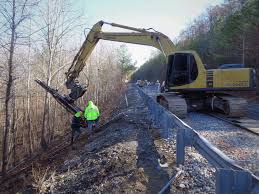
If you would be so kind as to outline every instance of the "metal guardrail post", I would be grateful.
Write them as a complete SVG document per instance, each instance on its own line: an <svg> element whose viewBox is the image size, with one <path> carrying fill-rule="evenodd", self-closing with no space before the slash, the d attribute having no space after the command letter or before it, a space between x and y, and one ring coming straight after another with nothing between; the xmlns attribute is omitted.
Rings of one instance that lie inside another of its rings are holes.
<svg viewBox="0 0 259 194"><path fill-rule="evenodd" d="M218 169L216 173L216 193L219 194L239 194L250 193L252 189L252 177L250 173L246 171L226 169Z"/></svg>
<svg viewBox="0 0 259 194"><path fill-rule="evenodd" d="M194 142L195 137L195 133L194 133L190 130L185 128L181 128L177 130L176 143L176 161L177 165L184 164L185 152L185 146L192 146Z"/></svg>
<svg viewBox="0 0 259 194"><path fill-rule="evenodd" d="M185 150L184 135L184 130L180 129L177 132L176 147L176 161L177 165L184 165L185 155Z"/></svg>

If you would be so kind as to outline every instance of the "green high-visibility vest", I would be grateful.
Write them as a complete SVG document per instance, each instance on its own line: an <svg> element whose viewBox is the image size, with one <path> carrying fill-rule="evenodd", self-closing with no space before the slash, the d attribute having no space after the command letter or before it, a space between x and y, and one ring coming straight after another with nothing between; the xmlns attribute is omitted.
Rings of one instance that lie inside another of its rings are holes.
<svg viewBox="0 0 259 194"><path fill-rule="evenodd" d="M89 101L88 105L85 110L84 115L84 116L86 119L87 120L95 120L99 117L100 113L99 115L99 110L97 106L94 105L92 101Z"/></svg>

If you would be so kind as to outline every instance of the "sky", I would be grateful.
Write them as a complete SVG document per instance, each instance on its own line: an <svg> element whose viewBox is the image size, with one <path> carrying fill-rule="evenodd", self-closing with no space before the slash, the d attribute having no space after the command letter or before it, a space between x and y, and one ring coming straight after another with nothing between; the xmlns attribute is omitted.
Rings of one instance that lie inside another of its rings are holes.
<svg viewBox="0 0 259 194"><path fill-rule="evenodd" d="M187 25L194 19L205 11L208 7L223 3L224 0L76 0L74 6L84 13L87 22L85 27L89 27L101 20L108 22L111 22L139 28L152 28L165 34L173 41ZM142 65L151 55L156 49L146 46L127 44L129 51L132 55L132 59L137 62L137 66ZM119 30L118 28L112 28L103 26L103 31L113 31L115 32ZM112 43L117 47L123 43Z"/></svg>

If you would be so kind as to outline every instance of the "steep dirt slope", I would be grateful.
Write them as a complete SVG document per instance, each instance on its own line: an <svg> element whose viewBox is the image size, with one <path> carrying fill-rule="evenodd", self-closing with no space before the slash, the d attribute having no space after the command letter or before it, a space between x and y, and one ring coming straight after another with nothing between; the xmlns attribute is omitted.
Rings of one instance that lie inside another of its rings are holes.
<svg viewBox="0 0 259 194"><path fill-rule="evenodd" d="M158 158L161 157L156 148L152 134L150 129L151 123L147 108L138 93L137 89L130 86L126 93L128 104L128 108L124 101L119 109L115 112L110 122L103 127L100 132L95 134L95 136L87 140L85 144L81 143L75 146L76 151L69 155L67 160L57 168L56 172L45 181L40 189L45 192L64 193L156 193L169 181L169 176L167 171L159 167Z"/></svg>

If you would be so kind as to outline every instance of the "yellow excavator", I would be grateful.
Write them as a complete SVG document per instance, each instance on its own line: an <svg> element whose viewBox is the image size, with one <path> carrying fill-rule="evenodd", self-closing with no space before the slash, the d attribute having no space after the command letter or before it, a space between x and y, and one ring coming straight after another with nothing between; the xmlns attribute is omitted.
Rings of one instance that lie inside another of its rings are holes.
<svg viewBox="0 0 259 194"><path fill-rule="evenodd" d="M71 104L86 92L87 88L78 83L77 79L91 53L100 39L106 40L129 43L151 46L157 48L166 56L167 66L167 71L165 79L165 93L157 94L157 102L162 105L181 118L185 117L188 111L194 109L199 110L203 109L220 110L224 113L232 117L239 117L245 114L247 107L247 101L242 98L229 95L228 93L232 91L248 91L255 90L255 70L251 68L241 68L236 65L226 65L218 69L206 69L199 56L195 51L177 51L172 41L165 35L153 29L143 29L131 27L113 23L109 23L100 21L92 27L79 51L75 57L70 67L66 73L66 87L72 91L65 99ZM102 32L101 29L104 24L111 25L111 26L133 31L134 32Z"/></svg>

